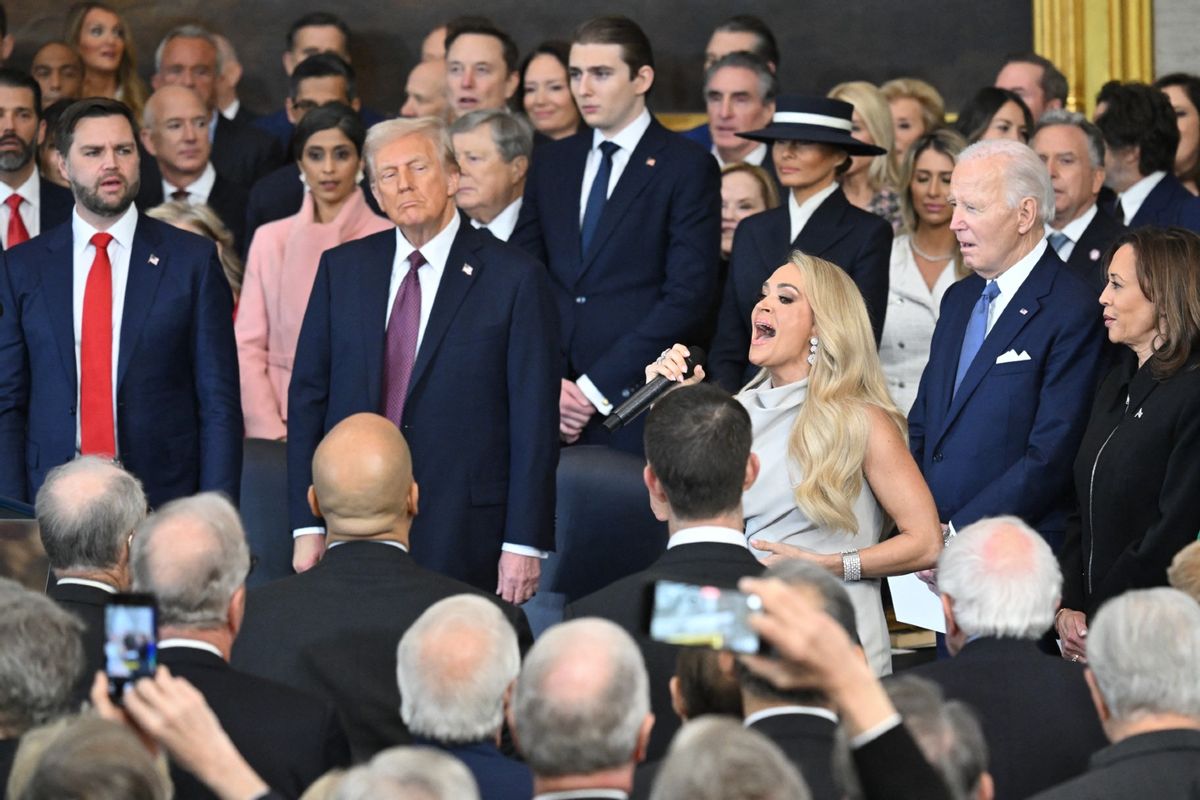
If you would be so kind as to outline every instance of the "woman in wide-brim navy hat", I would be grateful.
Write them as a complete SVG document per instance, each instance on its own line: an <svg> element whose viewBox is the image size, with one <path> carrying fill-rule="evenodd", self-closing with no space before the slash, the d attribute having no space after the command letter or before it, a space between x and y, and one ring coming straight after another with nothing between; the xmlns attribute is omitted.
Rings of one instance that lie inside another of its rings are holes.
<svg viewBox="0 0 1200 800"><path fill-rule="evenodd" d="M734 238L729 273L707 369L712 378L734 393L752 377L748 356L751 333L751 313L760 296L762 283L797 250L831 261L844 269L856 283L866 303L877 343L881 335L887 301L892 228L884 219L850 205L838 186L837 177L850 167L850 155L885 155L886 150L857 140L851 135L853 107L849 103L822 97L780 96L771 123L763 128L738 134L742 137L769 143L776 174L788 197L781 206L747 218L739 224Z"/></svg>

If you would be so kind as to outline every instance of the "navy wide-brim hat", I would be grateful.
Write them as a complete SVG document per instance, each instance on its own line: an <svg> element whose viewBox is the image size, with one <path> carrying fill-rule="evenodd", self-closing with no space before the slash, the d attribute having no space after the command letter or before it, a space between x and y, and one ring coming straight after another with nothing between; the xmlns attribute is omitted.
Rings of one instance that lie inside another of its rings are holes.
<svg viewBox="0 0 1200 800"><path fill-rule="evenodd" d="M829 98L800 96L778 96L776 103L776 110L769 125L761 129L738 133L740 137L768 143L781 140L824 143L839 147L851 155L882 155L887 153L886 149L859 141L851 136L853 107L850 103Z"/></svg>

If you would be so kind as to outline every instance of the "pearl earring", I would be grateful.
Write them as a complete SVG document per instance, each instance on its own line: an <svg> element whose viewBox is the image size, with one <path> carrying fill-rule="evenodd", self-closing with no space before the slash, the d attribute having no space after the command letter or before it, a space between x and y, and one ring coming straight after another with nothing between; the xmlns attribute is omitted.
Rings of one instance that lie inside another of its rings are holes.
<svg viewBox="0 0 1200 800"><path fill-rule="evenodd" d="M816 363L819 341L817 337L813 336L810 340L810 347L809 349L810 353L807 358L808 363L812 365Z"/></svg>

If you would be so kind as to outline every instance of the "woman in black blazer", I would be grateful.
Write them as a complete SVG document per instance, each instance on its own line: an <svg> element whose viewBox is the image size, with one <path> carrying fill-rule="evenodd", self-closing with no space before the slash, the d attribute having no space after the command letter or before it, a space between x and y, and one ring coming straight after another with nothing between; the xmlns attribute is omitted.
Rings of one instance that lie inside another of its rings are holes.
<svg viewBox="0 0 1200 800"><path fill-rule="evenodd" d="M1127 346L1136 356L1114 367L1100 386L1074 468L1079 513L1069 525L1061 559L1064 578L1063 601L1055 622L1065 658L1086 659L1086 621L1103 602L1129 589L1167 585L1166 570L1176 552L1197 538L1200 527L1200 237L1184 229L1147 227L1128 232L1114 243L1106 269L1108 281L1100 299L1110 341Z"/></svg>

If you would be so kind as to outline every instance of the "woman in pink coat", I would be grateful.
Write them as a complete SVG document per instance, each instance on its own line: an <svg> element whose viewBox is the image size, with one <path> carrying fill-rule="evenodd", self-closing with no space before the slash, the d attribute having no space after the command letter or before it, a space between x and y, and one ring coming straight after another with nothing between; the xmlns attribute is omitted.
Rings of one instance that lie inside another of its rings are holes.
<svg viewBox="0 0 1200 800"><path fill-rule="evenodd" d="M298 214L259 227L251 244L235 327L239 355L242 402L247 437L278 439L286 438L287 396L297 340L320 259L326 249L393 227L389 221L372 213L359 187L365 129L356 111L341 103L330 103L309 111L296 126L294 139L302 179L308 188Z"/></svg>

